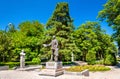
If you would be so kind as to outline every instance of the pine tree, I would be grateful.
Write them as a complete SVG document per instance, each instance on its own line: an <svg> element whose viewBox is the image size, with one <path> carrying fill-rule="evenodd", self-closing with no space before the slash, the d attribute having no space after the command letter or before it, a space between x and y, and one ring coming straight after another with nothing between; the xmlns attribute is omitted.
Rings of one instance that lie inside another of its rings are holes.
<svg viewBox="0 0 120 79"><path fill-rule="evenodd" d="M66 61L70 60L71 56L70 58L72 52L74 51L73 47L76 48L74 43L73 42L71 35L74 30L73 21L71 17L70 18L68 3L62 2L57 4L55 9L51 17L48 21L46 25L46 29L47 29L46 33L47 37L44 38L46 38L45 43L48 43L52 40L50 40L53 35L56 35L57 39L59 43L59 57L61 58L62 55L62 60L65 61Z"/></svg>

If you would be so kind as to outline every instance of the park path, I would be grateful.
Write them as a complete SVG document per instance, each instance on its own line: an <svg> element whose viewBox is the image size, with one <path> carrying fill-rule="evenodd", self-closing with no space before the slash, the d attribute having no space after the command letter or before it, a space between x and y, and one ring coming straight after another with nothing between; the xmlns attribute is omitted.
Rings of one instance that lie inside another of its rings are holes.
<svg viewBox="0 0 120 79"><path fill-rule="evenodd" d="M62 75L57 77L49 76L41 76L36 73L38 72L30 71L19 71L11 70L8 70L4 71L0 71L0 79L83 79L83 76L78 76L66 75Z"/></svg>
<svg viewBox="0 0 120 79"><path fill-rule="evenodd" d="M87 79L120 79L120 68L112 67L111 66L112 70L111 71L99 72L90 72L90 77Z"/></svg>
<svg viewBox="0 0 120 79"><path fill-rule="evenodd" d="M63 75L56 77L48 76L44 76L38 75L38 72L32 71L22 71L12 70L8 70L0 71L0 79L120 79L120 65L118 66L110 66L112 70L104 72L90 72L90 76L88 77L81 76L67 75Z"/></svg>

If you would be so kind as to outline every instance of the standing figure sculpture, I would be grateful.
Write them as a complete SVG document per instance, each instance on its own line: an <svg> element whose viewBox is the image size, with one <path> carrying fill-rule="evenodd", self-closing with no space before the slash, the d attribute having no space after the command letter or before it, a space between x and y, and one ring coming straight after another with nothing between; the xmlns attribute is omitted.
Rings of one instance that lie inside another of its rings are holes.
<svg viewBox="0 0 120 79"><path fill-rule="evenodd" d="M57 41L55 36L53 36L53 39L50 44L43 44L44 47L51 46L52 53L51 56L51 61L56 61L57 63L58 59L58 41Z"/></svg>
<svg viewBox="0 0 120 79"><path fill-rule="evenodd" d="M24 68L25 66L25 54L23 49L22 52L20 54L20 68Z"/></svg>

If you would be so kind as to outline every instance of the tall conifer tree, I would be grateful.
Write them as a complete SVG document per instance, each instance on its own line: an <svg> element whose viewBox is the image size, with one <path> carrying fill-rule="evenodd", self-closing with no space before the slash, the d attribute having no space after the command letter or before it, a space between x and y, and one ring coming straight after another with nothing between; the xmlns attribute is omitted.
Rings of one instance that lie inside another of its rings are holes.
<svg viewBox="0 0 120 79"><path fill-rule="evenodd" d="M75 48L76 48L74 43L73 42L71 35L74 30L73 21L71 17L70 18L68 3L62 2L57 4L55 9L52 15L48 21L46 25L46 29L47 29L46 33L48 36L47 35L48 39L44 42L49 43L50 41L50 39L49 37L53 37L51 36L56 35L57 38L59 42L59 54L60 56L59 55L60 59L62 55L62 60L68 61L68 59L69 61L71 57L70 57L72 52L74 52L73 46ZM49 40L48 42L47 40L48 40Z"/></svg>

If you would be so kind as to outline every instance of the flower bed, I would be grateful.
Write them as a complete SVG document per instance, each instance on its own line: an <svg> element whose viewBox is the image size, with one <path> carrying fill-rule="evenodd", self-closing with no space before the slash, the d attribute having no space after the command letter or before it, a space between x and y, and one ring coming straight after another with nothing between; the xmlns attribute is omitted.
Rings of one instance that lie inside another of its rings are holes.
<svg viewBox="0 0 120 79"><path fill-rule="evenodd" d="M105 71L112 70L108 67L99 65L85 65L83 66L73 66L69 68L66 69L66 71L75 72L80 72L87 69L90 71Z"/></svg>

